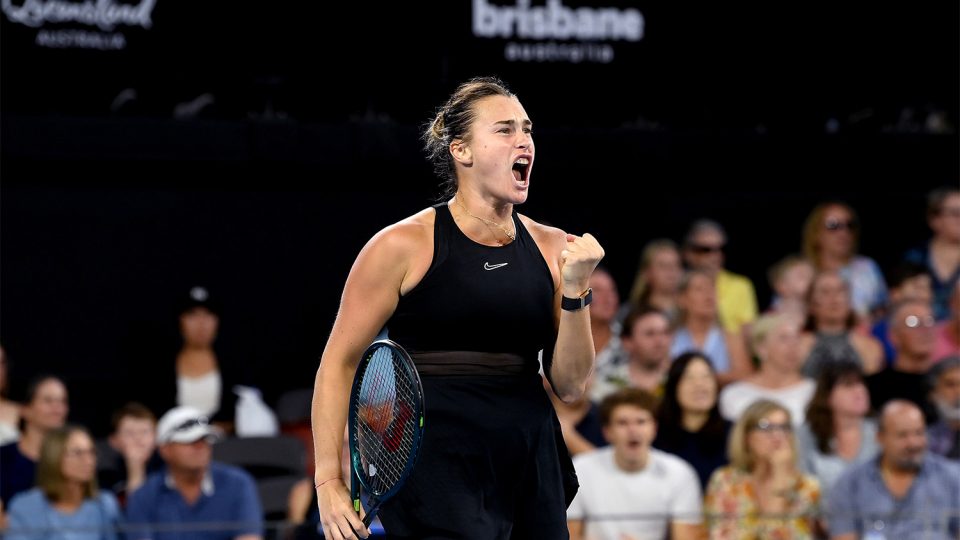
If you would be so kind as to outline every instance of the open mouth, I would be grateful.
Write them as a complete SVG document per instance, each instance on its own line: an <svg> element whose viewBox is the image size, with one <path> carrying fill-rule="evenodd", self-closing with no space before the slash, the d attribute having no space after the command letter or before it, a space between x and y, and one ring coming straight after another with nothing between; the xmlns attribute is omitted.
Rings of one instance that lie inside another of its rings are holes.
<svg viewBox="0 0 960 540"><path fill-rule="evenodd" d="M530 159L525 157L520 157L513 163L512 170L516 181L520 183L526 183L529 174L530 164Z"/></svg>

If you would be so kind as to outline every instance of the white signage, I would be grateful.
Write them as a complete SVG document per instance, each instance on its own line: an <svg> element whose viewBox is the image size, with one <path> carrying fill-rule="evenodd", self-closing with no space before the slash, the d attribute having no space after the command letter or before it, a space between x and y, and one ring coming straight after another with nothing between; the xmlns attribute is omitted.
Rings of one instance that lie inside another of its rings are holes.
<svg viewBox="0 0 960 540"><path fill-rule="evenodd" d="M42 47L57 48L81 48L111 50L125 49L127 43L126 36L116 28L123 26L150 29L152 25L152 13L157 0L141 0L135 4L120 3L113 0L86 0L79 2L64 0L28 0L15 4L13 0L0 0L0 7L7 19L13 23L39 29L35 39L35 44Z"/></svg>
<svg viewBox="0 0 960 540"><path fill-rule="evenodd" d="M614 60L614 50L612 42L621 41L636 42L643 38L645 21L641 11L632 8L622 9L611 7L567 7L559 0L547 0L545 5L531 6L530 0L518 0L514 6L492 4L487 0L472 0L472 30L474 36L480 38L509 40L504 49L504 56L507 61L564 62L586 62L608 63Z"/></svg>

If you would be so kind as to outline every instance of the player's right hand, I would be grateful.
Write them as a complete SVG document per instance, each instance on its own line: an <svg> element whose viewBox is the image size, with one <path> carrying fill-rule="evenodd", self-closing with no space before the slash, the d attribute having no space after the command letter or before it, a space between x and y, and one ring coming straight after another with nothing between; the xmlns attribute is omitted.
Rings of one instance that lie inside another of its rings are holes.
<svg viewBox="0 0 960 540"><path fill-rule="evenodd" d="M318 503L320 515L320 520L325 540L349 540L361 538L368 538L372 532L362 524L362 517L366 514L361 506L360 516L354 511L350 492L342 480L330 480L317 488Z"/></svg>

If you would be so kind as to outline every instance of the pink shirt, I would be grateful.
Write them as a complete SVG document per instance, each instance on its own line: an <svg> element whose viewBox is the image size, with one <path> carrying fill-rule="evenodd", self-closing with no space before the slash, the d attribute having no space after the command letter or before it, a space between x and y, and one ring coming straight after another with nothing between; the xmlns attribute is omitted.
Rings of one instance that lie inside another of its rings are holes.
<svg viewBox="0 0 960 540"><path fill-rule="evenodd" d="M960 354L960 343L956 342L948 329L948 324L958 324L957 321L947 320L937 324L935 328L935 341L933 355L934 362L938 362L948 356Z"/></svg>

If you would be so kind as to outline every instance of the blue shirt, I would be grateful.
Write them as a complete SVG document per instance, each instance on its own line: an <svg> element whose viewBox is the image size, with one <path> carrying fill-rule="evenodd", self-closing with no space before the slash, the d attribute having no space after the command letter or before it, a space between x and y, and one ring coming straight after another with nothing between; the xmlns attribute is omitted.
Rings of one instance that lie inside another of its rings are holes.
<svg viewBox="0 0 960 540"><path fill-rule="evenodd" d="M714 325L708 332L702 348L698 347L688 330L684 327L678 328L674 335L670 351L671 358L675 358L679 355L689 351L700 351L708 358L717 373L726 373L730 368L730 362L724 333L719 325Z"/></svg>
<svg viewBox="0 0 960 540"><path fill-rule="evenodd" d="M167 479L166 470L150 475L144 484L129 497L127 508L127 517L129 524L128 540L228 540L243 534L263 535L263 514L254 480L246 471L234 466L212 462L198 500L189 505ZM150 528L153 524L159 524L155 531Z"/></svg>
<svg viewBox="0 0 960 540"><path fill-rule="evenodd" d="M4 537L8 540L42 540L55 538L59 540L116 540L117 536L116 528L121 516L117 499L109 492L101 490L96 498L84 500L80 507L72 513L65 513L53 507L40 488L34 488L16 495L12 500L9 510L9 525Z"/></svg>
<svg viewBox="0 0 960 540"><path fill-rule="evenodd" d="M924 458L924 463L905 496L901 499L895 498L888 490L881 476L878 458L851 468L838 479L830 492L827 516L831 535L855 533L859 538L872 531L880 532L886 539L937 540L956 539L960 533L960 466L941 457L928 452Z"/></svg>

